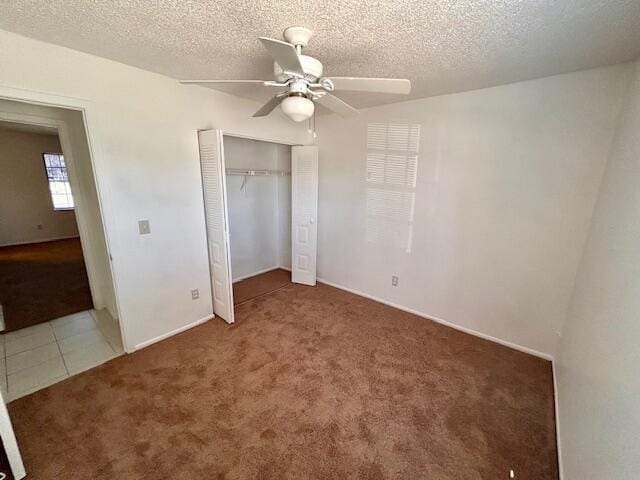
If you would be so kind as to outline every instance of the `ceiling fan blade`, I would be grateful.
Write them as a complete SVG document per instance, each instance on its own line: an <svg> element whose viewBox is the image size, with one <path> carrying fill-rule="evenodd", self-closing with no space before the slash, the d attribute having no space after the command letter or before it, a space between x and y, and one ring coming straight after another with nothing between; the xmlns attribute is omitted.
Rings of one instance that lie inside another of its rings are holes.
<svg viewBox="0 0 640 480"><path fill-rule="evenodd" d="M264 85L269 86L268 81L260 80L180 80L180 84L236 84L259 85Z"/></svg>
<svg viewBox="0 0 640 480"><path fill-rule="evenodd" d="M304 73L296 48L292 44L282 41L259 36L259 40L260 40L269 53L282 69L286 73L297 75L303 77Z"/></svg>
<svg viewBox="0 0 640 480"><path fill-rule="evenodd" d="M359 91L383 93L398 94L408 94L411 90L411 81L407 79L373 78L347 77L328 77L334 85L336 91L340 90L351 91Z"/></svg>
<svg viewBox="0 0 640 480"><path fill-rule="evenodd" d="M284 91L283 93L276 95L265 104L256 112L253 115L253 117L263 117L269 115L286 97L288 93Z"/></svg>
<svg viewBox="0 0 640 480"><path fill-rule="evenodd" d="M358 110L348 104L337 97L329 93L325 93L315 101L319 104L344 118L359 114Z"/></svg>

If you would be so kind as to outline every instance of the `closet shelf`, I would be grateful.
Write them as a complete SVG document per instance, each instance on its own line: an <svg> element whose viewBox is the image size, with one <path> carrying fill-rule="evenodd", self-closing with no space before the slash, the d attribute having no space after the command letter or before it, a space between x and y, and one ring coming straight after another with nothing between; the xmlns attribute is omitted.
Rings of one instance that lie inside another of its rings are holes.
<svg viewBox="0 0 640 480"><path fill-rule="evenodd" d="M240 169L226 168L226 175L255 176L266 176L270 175L281 176L289 176L291 173L287 171L278 170L256 169Z"/></svg>

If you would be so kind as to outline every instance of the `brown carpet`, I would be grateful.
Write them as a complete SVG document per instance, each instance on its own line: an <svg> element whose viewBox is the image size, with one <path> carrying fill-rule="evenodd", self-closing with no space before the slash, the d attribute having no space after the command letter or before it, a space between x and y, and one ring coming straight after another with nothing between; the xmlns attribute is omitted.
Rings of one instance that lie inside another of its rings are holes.
<svg viewBox="0 0 640 480"><path fill-rule="evenodd" d="M233 285L234 306L264 294L273 292L278 289L290 283L291 283L291 273L283 269L277 269L263 273L235 283Z"/></svg>
<svg viewBox="0 0 640 480"><path fill-rule="evenodd" d="M514 468L517 480L557 480L557 471L551 367L550 363L325 285L308 287L293 284L238 306L233 327L216 319L184 333L71 378L11 403L9 408L30 479L427 479L436 480L507 479L509 470Z"/></svg>
<svg viewBox="0 0 640 480"><path fill-rule="evenodd" d="M0 303L3 307L6 331L11 331L30 326L77 312L93 308L91 294L79 238L0 248Z"/></svg>

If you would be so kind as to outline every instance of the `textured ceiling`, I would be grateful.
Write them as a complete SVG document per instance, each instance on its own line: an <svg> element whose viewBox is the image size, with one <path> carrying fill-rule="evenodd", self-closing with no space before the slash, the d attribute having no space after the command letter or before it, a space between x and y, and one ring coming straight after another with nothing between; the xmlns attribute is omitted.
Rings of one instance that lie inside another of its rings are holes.
<svg viewBox="0 0 640 480"><path fill-rule="evenodd" d="M474 89L632 60L640 55L640 0L380 0L374 1L222 0L218 1L178 0L151 2L147 0L48 0L13 0L0 3L0 28L111 59L176 78L271 79L270 59L257 40L258 35L280 38L283 28L292 25L307 26L316 32L306 52L324 62L325 75L397 77L409 78L413 84L412 98ZM360 107L403 100L408 97L348 93L340 96ZM267 99L270 92L259 92L254 88L236 88L225 91L255 99Z"/></svg>

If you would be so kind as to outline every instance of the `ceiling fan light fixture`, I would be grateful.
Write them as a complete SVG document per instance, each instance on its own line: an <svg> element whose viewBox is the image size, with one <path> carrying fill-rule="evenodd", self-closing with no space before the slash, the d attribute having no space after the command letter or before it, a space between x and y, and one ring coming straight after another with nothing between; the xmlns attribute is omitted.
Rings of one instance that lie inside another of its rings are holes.
<svg viewBox="0 0 640 480"><path fill-rule="evenodd" d="M318 59L302 54L302 48L306 47L312 35L312 31L303 27L294 26L286 29L283 34L286 41L265 37L258 38L273 60L273 71L275 80L184 80L180 83L207 85L211 86L229 84L235 85L242 84L272 88L287 89L276 94L255 113L252 117L266 117L280 105L283 112L293 121L302 122L312 117L315 109L314 102L326 109L344 118L357 114L358 110L331 93L337 91L351 91L383 93L401 95L410 93L411 83L408 79L353 77L325 77L322 63Z"/></svg>
<svg viewBox="0 0 640 480"><path fill-rule="evenodd" d="M301 122L309 119L313 115L315 107L313 101L303 96L289 96L282 101L281 106L282 111L291 119L296 122Z"/></svg>

